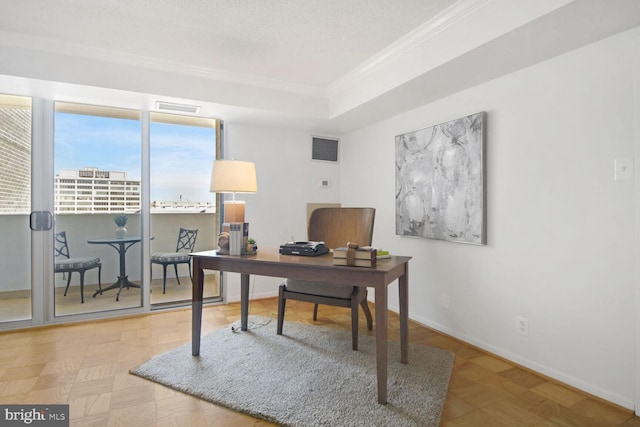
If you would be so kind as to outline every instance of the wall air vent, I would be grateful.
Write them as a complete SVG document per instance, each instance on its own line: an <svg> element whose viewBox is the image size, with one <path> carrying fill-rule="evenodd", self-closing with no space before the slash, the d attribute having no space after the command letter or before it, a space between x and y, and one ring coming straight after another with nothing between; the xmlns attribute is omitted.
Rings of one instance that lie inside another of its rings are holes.
<svg viewBox="0 0 640 427"><path fill-rule="evenodd" d="M192 114L198 113L201 107L199 106L183 104L172 103L168 102L158 101L156 103L156 108L161 111L181 112L186 113L194 113Z"/></svg>
<svg viewBox="0 0 640 427"><path fill-rule="evenodd" d="M336 162L338 161L338 140L329 138L317 137L312 137L312 160L318 160Z"/></svg>

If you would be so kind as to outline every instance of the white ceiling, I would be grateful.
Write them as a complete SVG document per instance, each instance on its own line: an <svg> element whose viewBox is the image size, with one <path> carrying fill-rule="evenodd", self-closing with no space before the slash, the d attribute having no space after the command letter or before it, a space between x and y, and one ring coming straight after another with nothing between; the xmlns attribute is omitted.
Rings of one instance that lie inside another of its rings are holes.
<svg viewBox="0 0 640 427"><path fill-rule="evenodd" d="M83 85L77 94L89 94L88 87L116 89L150 94L149 104L159 98L169 101L198 103L206 114L237 121L278 122L338 135L544 60L611 35L640 25L640 0L209 0L0 0L0 75ZM119 78L124 66L129 67L125 79Z"/></svg>
<svg viewBox="0 0 640 427"><path fill-rule="evenodd" d="M326 86L451 5L454 0L185 0L2 0L0 19L0 28L23 34L79 44L89 47L124 52L131 54L187 63L195 66L313 86Z"/></svg>

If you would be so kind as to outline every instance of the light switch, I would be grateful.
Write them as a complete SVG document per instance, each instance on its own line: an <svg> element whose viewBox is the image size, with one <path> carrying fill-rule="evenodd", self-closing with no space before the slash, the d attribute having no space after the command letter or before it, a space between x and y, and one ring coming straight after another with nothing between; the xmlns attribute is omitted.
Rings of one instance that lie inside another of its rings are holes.
<svg viewBox="0 0 640 427"><path fill-rule="evenodd" d="M633 175L633 163L631 158L618 158L614 160L614 180L628 180L632 179Z"/></svg>

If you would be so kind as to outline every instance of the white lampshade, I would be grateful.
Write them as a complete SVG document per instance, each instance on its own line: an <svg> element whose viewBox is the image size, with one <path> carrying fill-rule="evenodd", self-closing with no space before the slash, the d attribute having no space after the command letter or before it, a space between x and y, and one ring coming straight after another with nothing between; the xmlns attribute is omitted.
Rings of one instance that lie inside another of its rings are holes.
<svg viewBox="0 0 640 427"><path fill-rule="evenodd" d="M235 200L235 193L253 193L257 192L257 184L255 164L251 162L232 160L216 160L214 162L210 188L210 192L223 193L233 193L233 200L228 200L224 202L224 223L243 223L245 220L245 202Z"/></svg>
<svg viewBox="0 0 640 427"><path fill-rule="evenodd" d="M210 191L218 193L253 193L257 192L257 184L255 164L251 162L232 160L215 160L211 180Z"/></svg>

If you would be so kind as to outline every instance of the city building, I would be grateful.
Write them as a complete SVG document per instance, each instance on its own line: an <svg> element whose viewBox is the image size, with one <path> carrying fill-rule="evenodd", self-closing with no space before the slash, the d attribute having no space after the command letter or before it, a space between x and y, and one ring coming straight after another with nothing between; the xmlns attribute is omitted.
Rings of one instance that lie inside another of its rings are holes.
<svg viewBox="0 0 640 427"><path fill-rule="evenodd" d="M180 200L157 200L151 201L151 214L166 213L215 213L215 202L192 201L179 199Z"/></svg>
<svg viewBox="0 0 640 427"><path fill-rule="evenodd" d="M55 197L55 213L59 214L134 213L141 210L141 181L128 178L127 172L115 171L106 171L93 167L86 167L79 170L62 169L54 179ZM155 200L151 202L151 213L215 213L215 202L183 200L180 196L180 200ZM29 195L28 187L24 191Z"/></svg>
<svg viewBox="0 0 640 427"><path fill-rule="evenodd" d="M93 167L86 167L79 170L73 170L63 169L54 179L55 197L55 214L128 213L133 213L141 210L141 180L128 179L127 172L101 170Z"/></svg>
<svg viewBox="0 0 640 427"><path fill-rule="evenodd" d="M30 207L31 185L31 170L27 165L31 165L31 113L30 106L18 105L13 105L0 109L0 214L27 214L31 211Z"/></svg>

